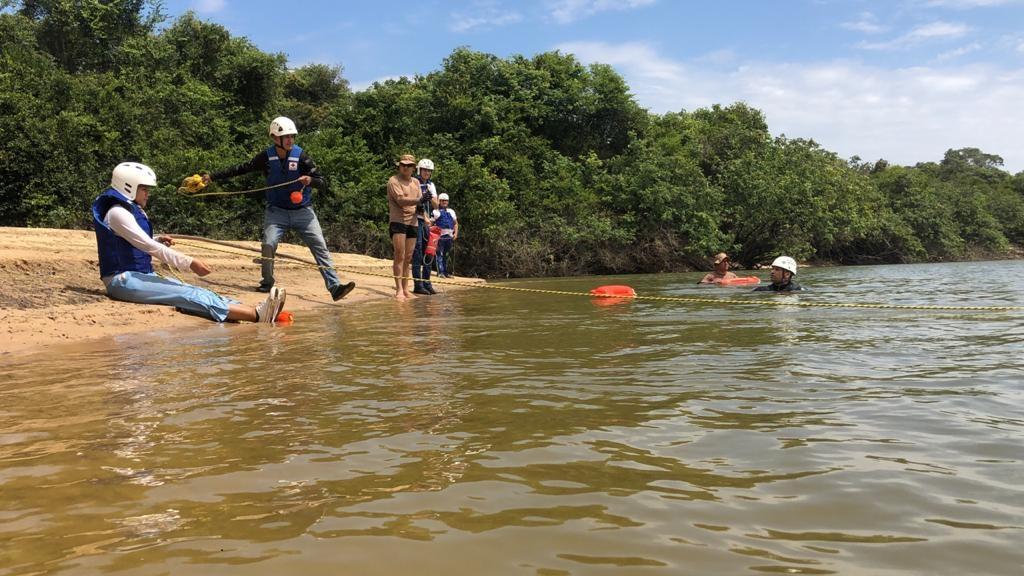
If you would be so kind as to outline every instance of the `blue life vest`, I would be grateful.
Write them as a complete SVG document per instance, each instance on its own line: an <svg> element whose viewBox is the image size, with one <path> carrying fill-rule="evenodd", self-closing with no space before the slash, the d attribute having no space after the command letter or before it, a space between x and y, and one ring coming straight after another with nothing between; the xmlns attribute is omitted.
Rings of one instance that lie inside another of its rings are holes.
<svg viewBox="0 0 1024 576"><path fill-rule="evenodd" d="M455 223L455 219L448 208L439 208L439 215L434 224L443 230L454 229Z"/></svg>
<svg viewBox="0 0 1024 576"><path fill-rule="evenodd" d="M266 151L268 158L268 169L266 180L267 186L274 186L295 180L301 176L300 167L300 157L303 149L294 144L286 159L282 161L277 154L275 146L270 146ZM301 188L302 194L302 203L296 204L291 201L291 192L300 190L301 184L296 183L291 185L274 188L266 191L266 200L270 205L289 210L297 209L312 205L312 192L309 186Z"/></svg>
<svg viewBox="0 0 1024 576"><path fill-rule="evenodd" d="M126 240L116 235L104 221L108 211L116 205L120 205L132 213L137 223L146 234L152 237L152 227L143 209L112 188L108 188L105 192L95 199L92 205L92 215L96 235L101 278L127 271L146 273L153 273L151 256L133 246Z"/></svg>
<svg viewBox="0 0 1024 576"><path fill-rule="evenodd" d="M418 173L415 178L420 181L421 197L416 211L418 216L422 217L431 214L433 209L432 199L429 190L430 179L423 181Z"/></svg>

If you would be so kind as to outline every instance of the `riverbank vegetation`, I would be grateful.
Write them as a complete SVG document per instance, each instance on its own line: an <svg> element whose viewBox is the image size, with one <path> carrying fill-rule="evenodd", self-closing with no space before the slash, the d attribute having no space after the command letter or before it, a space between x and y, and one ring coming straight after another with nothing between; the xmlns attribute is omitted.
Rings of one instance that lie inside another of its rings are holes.
<svg viewBox="0 0 1024 576"><path fill-rule="evenodd" d="M771 135L765 115L742 102L652 115L637 104L622 77L606 64L584 66L571 55L557 52L502 58L461 47L450 54L439 70L420 77L381 81L360 92L351 90L340 67L316 63L289 70L284 55L261 52L249 41L190 14L165 22L156 3L144 0L0 1L0 226L89 227L88 202L106 186L112 166L129 159L152 165L161 179L149 209L160 231L257 240L263 209L262 195L190 198L175 191L184 176L245 161L267 146L266 125L277 114L292 117L300 127L299 144L309 151L329 180L329 190L316 198L318 215L333 250L388 256L385 184L400 153L434 159L438 188L450 194L464 231L455 253L457 274L516 276L673 271L708 267L707 256L723 249L745 266L768 261L776 254L841 263L912 262L1006 256L1024 241L1024 173L1007 174L999 156L968 147L948 151L943 158L908 166L841 158L809 139ZM233 180L228 189L259 187L259 178Z"/></svg>

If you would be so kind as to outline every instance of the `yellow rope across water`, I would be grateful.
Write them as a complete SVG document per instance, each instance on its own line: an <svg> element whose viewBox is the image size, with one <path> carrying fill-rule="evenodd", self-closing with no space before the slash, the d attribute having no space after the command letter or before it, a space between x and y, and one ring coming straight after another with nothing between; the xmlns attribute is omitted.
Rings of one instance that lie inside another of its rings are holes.
<svg viewBox="0 0 1024 576"><path fill-rule="evenodd" d="M899 310L956 311L993 312L1015 312L1024 311L1024 306L964 306L942 305L914 305L871 303L841 303L794 301L774 299L739 300L729 299L670 296L645 296L597 295L586 292L540 289L465 282L451 279L431 279L432 283L473 288L565 296L581 296L591 298L622 298L635 300L725 305L791 306L813 308L837 308ZM176 243L210 251L236 255L257 260L272 260L276 258L258 256L211 247L209 243L252 252L259 254L259 250L232 243L193 236L175 236ZM397 277L391 274L377 273L335 266L335 270L344 273L394 279L416 280L409 277ZM294 261L318 270L322 268L314 262L281 253L277 258ZM196 244L182 240L200 241L207 245Z"/></svg>

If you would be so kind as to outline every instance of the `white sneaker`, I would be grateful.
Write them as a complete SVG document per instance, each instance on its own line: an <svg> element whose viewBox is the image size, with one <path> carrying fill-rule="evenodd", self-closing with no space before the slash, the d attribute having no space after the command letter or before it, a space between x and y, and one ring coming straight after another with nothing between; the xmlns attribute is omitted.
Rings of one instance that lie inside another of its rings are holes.
<svg viewBox="0 0 1024 576"><path fill-rule="evenodd" d="M256 306L256 310L259 323L274 323L276 318L283 308L286 300L286 291L277 287L273 287L265 300Z"/></svg>
<svg viewBox="0 0 1024 576"><path fill-rule="evenodd" d="M275 296L275 308L270 320L271 323L275 322L277 317L284 309L286 298L286 290L283 288L277 288L275 287L271 289L271 296Z"/></svg>
<svg viewBox="0 0 1024 576"><path fill-rule="evenodd" d="M263 323L268 322L268 318L273 308L273 296L269 295L264 300L256 305L257 323Z"/></svg>

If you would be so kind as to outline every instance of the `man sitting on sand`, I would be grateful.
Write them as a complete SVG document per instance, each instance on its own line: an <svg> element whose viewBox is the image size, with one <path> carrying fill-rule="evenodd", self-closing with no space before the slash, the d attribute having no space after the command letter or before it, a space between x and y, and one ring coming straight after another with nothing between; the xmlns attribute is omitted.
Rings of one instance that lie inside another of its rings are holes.
<svg viewBox="0 0 1024 576"><path fill-rule="evenodd" d="M204 262L171 249L173 238L165 235L153 237L151 224L144 210L151 190L156 184L156 174L147 166L127 161L114 168L109 188L93 201L92 212L98 250L100 274L108 295L113 299L136 303L170 305L184 312L218 321L244 321L272 323L283 308L286 296L285 289L274 288L263 302L254 307L227 299L209 290L155 274L152 265L153 257L181 271L190 270L200 276L207 276L212 271Z"/></svg>
<svg viewBox="0 0 1024 576"><path fill-rule="evenodd" d="M728 256L725 252L720 252L714 256L714 271L705 275L698 284L708 284L719 283L725 280L737 278L736 274L729 271L730 261Z"/></svg>

